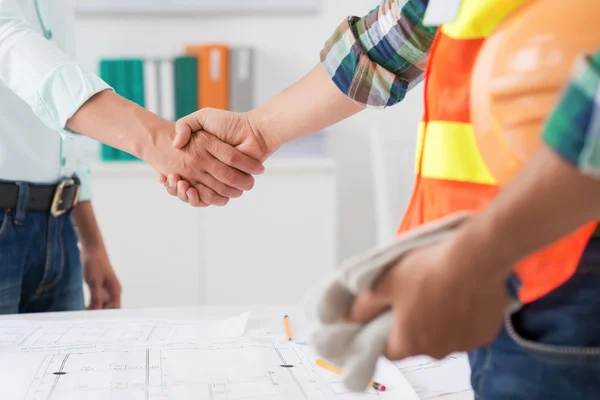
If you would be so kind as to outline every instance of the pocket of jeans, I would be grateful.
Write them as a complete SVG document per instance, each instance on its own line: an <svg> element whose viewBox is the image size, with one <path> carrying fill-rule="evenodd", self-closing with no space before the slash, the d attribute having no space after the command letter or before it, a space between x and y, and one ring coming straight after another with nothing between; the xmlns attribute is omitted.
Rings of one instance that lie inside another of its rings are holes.
<svg viewBox="0 0 600 400"><path fill-rule="evenodd" d="M0 211L0 241L4 239L8 234L12 226L12 214L10 210L4 210Z"/></svg>
<svg viewBox="0 0 600 400"><path fill-rule="evenodd" d="M527 353L533 357L537 358L550 363L565 365L572 365L600 367L600 347L590 347L546 344L525 338L518 330L514 323L513 318L519 311L511 313L507 313L505 317L505 324L507 332L511 339Z"/></svg>

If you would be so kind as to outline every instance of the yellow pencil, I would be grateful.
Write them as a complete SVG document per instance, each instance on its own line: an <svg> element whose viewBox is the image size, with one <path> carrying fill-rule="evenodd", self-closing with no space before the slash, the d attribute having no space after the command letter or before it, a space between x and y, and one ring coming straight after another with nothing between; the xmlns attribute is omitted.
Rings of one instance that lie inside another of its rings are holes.
<svg viewBox="0 0 600 400"><path fill-rule="evenodd" d="M293 340L292 339L291 326L290 327L289 317L290 316L286 315L284 317L284 326L286 335L289 341Z"/></svg>
<svg viewBox="0 0 600 400"><path fill-rule="evenodd" d="M342 375L343 371L341 369L331 365L324 361L317 358L316 363L316 364L321 367L326 369L339 375ZM383 385L379 383L372 381L369 384L372 388L378 391L385 391L386 387Z"/></svg>

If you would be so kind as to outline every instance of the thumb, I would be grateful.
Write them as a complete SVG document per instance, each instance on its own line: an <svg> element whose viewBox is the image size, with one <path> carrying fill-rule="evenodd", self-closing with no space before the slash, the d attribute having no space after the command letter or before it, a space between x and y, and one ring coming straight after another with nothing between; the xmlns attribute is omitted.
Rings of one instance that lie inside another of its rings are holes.
<svg viewBox="0 0 600 400"><path fill-rule="evenodd" d="M251 141L246 141L236 147L236 149L262 163L267 159L269 155L259 146L255 146L255 144Z"/></svg>
<svg viewBox="0 0 600 400"><path fill-rule="evenodd" d="M176 134L173 144L174 148L180 149L187 145L189 142L193 133L199 131L203 130L203 125L200 121L200 112L195 112L177 121L175 126Z"/></svg>
<svg viewBox="0 0 600 400"><path fill-rule="evenodd" d="M90 291L91 296L91 300L88 309L94 310L98 310L103 308L104 301L103 298L103 288L101 284L93 282L95 283L88 283Z"/></svg>

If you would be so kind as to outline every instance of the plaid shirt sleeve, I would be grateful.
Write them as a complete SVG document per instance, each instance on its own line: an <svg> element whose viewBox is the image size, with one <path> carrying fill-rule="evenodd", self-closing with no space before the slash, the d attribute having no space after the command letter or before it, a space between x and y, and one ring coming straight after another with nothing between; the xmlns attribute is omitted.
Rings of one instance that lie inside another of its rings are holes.
<svg viewBox="0 0 600 400"><path fill-rule="evenodd" d="M387 0L363 18L353 17L344 20L327 42L321 53L321 61L329 75L340 90L353 100L363 105L374 108L384 108L400 102L409 90L418 84L423 78L426 61L438 27L423 26L423 18L429 0Z"/></svg>
<svg viewBox="0 0 600 400"><path fill-rule="evenodd" d="M594 55L579 59L573 72L573 76L554 112L550 117L543 133L543 141L570 163L577 167L581 172L600 179L600 50Z"/></svg>

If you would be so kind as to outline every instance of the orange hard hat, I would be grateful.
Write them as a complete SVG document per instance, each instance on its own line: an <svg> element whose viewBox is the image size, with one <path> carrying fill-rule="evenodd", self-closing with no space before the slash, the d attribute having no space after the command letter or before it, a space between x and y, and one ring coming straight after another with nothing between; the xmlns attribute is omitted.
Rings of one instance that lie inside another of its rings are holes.
<svg viewBox="0 0 600 400"><path fill-rule="evenodd" d="M480 153L490 172L500 186L510 181L541 143L541 133L571 75L576 59L586 53L594 53L600 45L600 9L598 0L531 0L512 13L486 41L482 47L473 70L471 89L471 116Z"/></svg>

